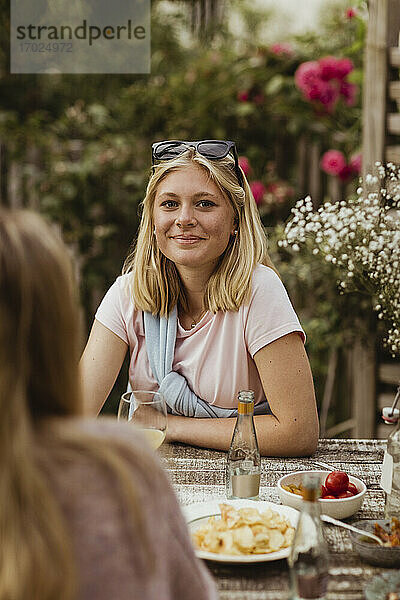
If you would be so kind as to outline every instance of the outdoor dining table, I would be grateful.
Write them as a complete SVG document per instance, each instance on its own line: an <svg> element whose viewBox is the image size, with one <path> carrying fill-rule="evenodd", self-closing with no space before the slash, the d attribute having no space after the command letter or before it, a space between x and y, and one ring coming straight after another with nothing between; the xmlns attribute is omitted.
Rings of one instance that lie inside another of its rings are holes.
<svg viewBox="0 0 400 600"><path fill-rule="evenodd" d="M262 457L260 492L260 499L280 504L276 483L280 477L290 472L301 470L324 470L326 463L336 470L342 470L363 480L368 485L362 508L353 516L345 520L349 523L365 518L383 518L384 494L379 484L384 451L386 442L381 440L321 439L315 454L307 458L276 458ZM225 500L225 469L226 453L224 452L177 444L166 444L160 451L163 462L181 504L185 505L218 499ZM286 600L289 596L289 577L287 559L253 564L229 564L207 561L206 563L218 586L220 600ZM327 599L332 600L363 600L365 586L377 575L394 570L370 566L361 560L353 548L347 531L331 525L323 525L330 552L329 581Z"/></svg>

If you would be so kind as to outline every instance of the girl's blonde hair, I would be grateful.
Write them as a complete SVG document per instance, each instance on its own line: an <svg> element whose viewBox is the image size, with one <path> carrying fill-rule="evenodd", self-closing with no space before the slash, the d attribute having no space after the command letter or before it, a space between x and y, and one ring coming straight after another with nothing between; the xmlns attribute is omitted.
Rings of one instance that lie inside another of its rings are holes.
<svg viewBox="0 0 400 600"><path fill-rule="evenodd" d="M102 443L96 436L83 435L73 426L74 420L64 418L81 415L82 403L78 372L80 344L79 317L72 269L65 247L39 216L27 211L12 211L0 209L0 509L0 600L70 600L76 596L76 575L71 541L58 503L53 495L46 473L49 462L44 449L54 447L53 460L57 453L77 461L86 450L117 476L122 492L136 522L138 513L130 468L116 446ZM47 445L37 442L46 437L40 434L47 432ZM56 424L52 435L51 429L50 423Z"/></svg>
<svg viewBox="0 0 400 600"><path fill-rule="evenodd" d="M252 273L258 262L275 269L268 254L266 235L252 194L248 183L243 173L244 184L243 188L239 185L234 168L234 159L229 155L224 159L210 160L197 153L191 148L185 153L174 159L162 162L156 166L154 174L150 177L142 207L142 216L136 243L124 262L123 273L132 272L131 289L135 305L139 309L166 317L178 302L184 309L188 308L183 286L174 263L162 254L157 245L154 233L153 211L158 185L171 173L192 165L196 165L204 170L230 203L233 209L237 234L231 238L205 288L203 303L205 308L213 312L233 310L237 311L241 305L250 299Z"/></svg>

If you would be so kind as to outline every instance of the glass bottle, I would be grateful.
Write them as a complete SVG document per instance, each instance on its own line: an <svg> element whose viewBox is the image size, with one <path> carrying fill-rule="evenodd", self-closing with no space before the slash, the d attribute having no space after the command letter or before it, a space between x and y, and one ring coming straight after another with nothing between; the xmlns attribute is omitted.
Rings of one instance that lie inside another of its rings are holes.
<svg viewBox="0 0 400 600"><path fill-rule="evenodd" d="M396 424L388 437L387 444L387 448L384 457L382 469L381 486L385 492L385 503L384 514L385 518L390 518L394 516L399 517L400 513L400 428L399 409L395 408L400 396L400 387L399 385L392 407L385 407L382 412L382 416L385 422L389 424Z"/></svg>
<svg viewBox="0 0 400 600"><path fill-rule="evenodd" d="M238 498L257 499L259 494L260 477L261 467L261 461L253 418L254 412L254 392L250 390L248 391L240 391L238 397L238 415L227 457L226 474L226 493L228 499Z"/></svg>
<svg viewBox="0 0 400 600"><path fill-rule="evenodd" d="M320 517L320 507L318 500L320 493L320 479L318 474L305 474L302 484L303 488L303 501L288 561L290 572L290 600L325 599L328 577L328 549L322 533L322 525Z"/></svg>

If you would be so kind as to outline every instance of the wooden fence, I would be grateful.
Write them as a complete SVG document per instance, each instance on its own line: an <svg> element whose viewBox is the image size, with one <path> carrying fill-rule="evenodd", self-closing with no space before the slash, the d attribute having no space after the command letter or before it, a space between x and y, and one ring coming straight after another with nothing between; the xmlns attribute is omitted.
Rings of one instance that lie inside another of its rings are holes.
<svg viewBox="0 0 400 600"><path fill-rule="evenodd" d="M400 29L400 2L396 0L369 0L369 18L365 57L363 96L363 173L371 172L376 162L392 162L400 164L400 115L399 111L400 89L399 73L400 61L399 35ZM358 361L361 367L357 377L364 385L357 385L354 391L353 402L353 414L362 416L366 426L357 432L358 423L355 424L355 435L368 437L371 432L380 437L386 437L388 432L379 417L382 407L390 403L400 379L400 362L376 364L376 354L360 346Z"/></svg>

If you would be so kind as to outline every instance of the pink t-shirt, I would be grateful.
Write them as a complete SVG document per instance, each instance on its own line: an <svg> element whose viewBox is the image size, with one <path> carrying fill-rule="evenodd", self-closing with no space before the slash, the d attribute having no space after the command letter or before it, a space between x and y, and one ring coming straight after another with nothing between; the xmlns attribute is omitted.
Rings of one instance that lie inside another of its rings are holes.
<svg viewBox="0 0 400 600"><path fill-rule="evenodd" d="M230 311L213 313L207 312L194 328L188 331L178 323L173 369L185 377L191 389L201 398L213 405L225 408L236 408L238 391L245 389L255 390L255 404L264 401L265 395L253 357L262 347L291 332L299 332L305 341L305 336L282 281L273 270L258 264L253 273L250 303L241 306L237 312ZM131 273L118 277L103 299L94 317L128 344L130 352L129 379L133 389L158 390L158 384L151 371L146 351L142 311L135 309L134 302L130 295L128 283Z"/></svg>

